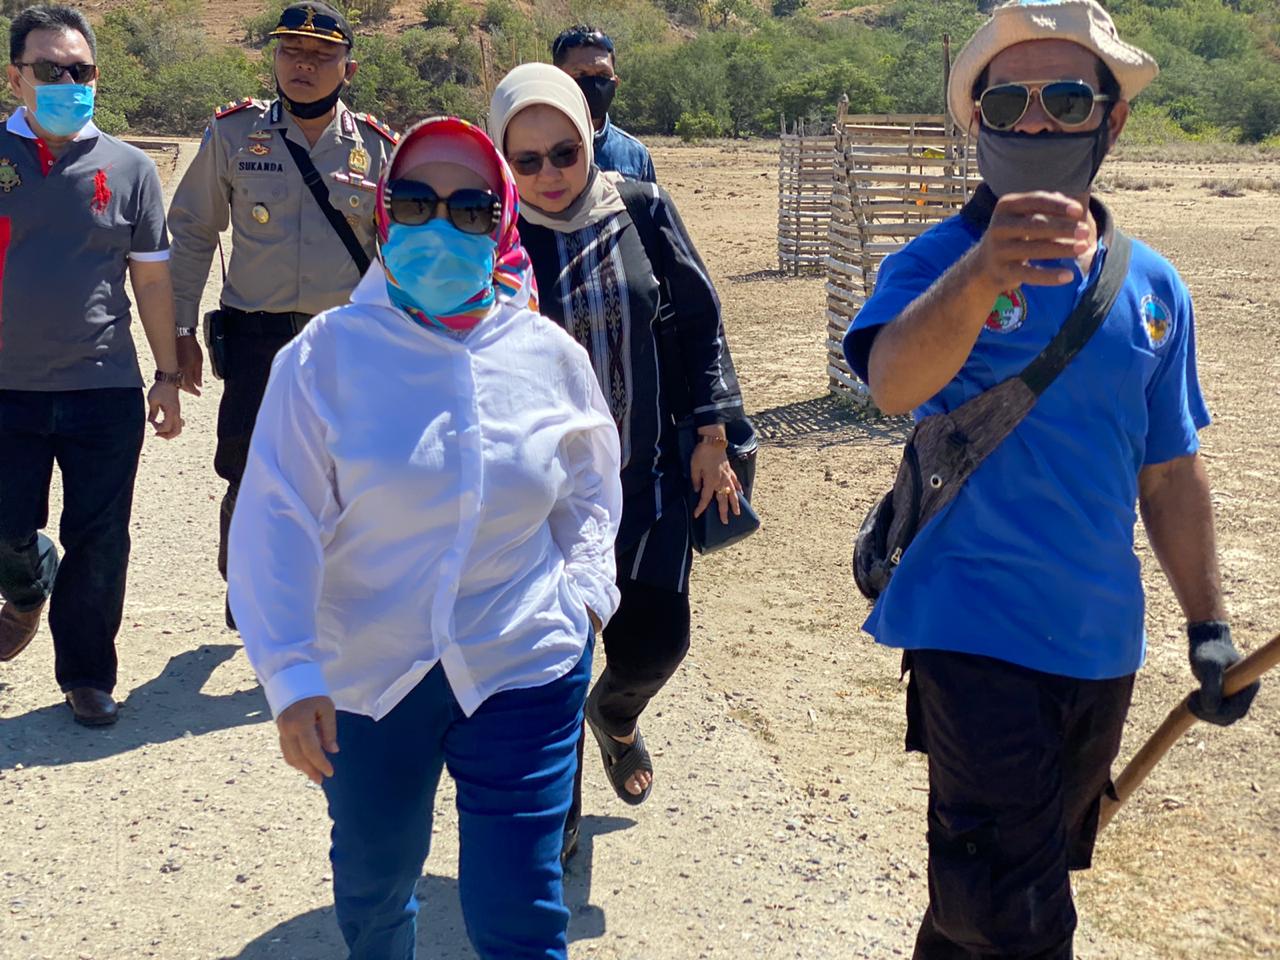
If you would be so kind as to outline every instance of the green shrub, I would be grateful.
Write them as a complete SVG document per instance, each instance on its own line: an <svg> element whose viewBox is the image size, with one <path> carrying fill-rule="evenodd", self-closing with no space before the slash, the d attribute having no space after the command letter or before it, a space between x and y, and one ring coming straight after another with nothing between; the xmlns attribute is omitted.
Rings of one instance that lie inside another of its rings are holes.
<svg viewBox="0 0 1280 960"><path fill-rule="evenodd" d="M427 27L441 27L461 32L469 30L475 23L476 19L474 11L459 0L429 0L421 9Z"/></svg>
<svg viewBox="0 0 1280 960"><path fill-rule="evenodd" d="M721 120L705 112L685 113L680 116L675 125L675 133L686 143L722 136L726 131L726 126Z"/></svg>
<svg viewBox="0 0 1280 960"><path fill-rule="evenodd" d="M244 20L245 41L253 45L262 45L268 42L270 32L276 27L282 10L294 0L268 0L264 8Z"/></svg>
<svg viewBox="0 0 1280 960"><path fill-rule="evenodd" d="M169 64L160 69L154 80L129 116L129 127L147 132L198 135L205 127L215 109L230 101L261 93L258 69L240 50L227 49L219 53Z"/></svg>
<svg viewBox="0 0 1280 960"><path fill-rule="evenodd" d="M345 7L344 13L353 27L364 24L380 22L388 18L394 10L394 0L349 0L349 2L339 5Z"/></svg>
<svg viewBox="0 0 1280 960"><path fill-rule="evenodd" d="M508 30L521 26L525 18L518 8L508 0L490 0L486 3L480 20L482 26L491 32L498 30Z"/></svg>

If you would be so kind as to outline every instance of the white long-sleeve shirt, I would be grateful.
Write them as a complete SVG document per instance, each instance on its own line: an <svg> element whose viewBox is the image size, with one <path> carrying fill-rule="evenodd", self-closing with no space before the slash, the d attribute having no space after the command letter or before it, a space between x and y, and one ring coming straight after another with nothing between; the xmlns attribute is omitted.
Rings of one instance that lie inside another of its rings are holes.
<svg viewBox="0 0 1280 960"><path fill-rule="evenodd" d="M468 716L495 692L546 684L569 672L582 655L589 630L588 607L606 623L618 606L613 546L622 508L619 439L585 351L555 324L538 314L502 303L462 340L418 325L388 302L382 271L375 264L352 295L352 303L317 316L277 357L257 422L230 532L229 600L248 655L275 715L302 698L328 694L339 709L381 719L439 662L461 707Z"/></svg>

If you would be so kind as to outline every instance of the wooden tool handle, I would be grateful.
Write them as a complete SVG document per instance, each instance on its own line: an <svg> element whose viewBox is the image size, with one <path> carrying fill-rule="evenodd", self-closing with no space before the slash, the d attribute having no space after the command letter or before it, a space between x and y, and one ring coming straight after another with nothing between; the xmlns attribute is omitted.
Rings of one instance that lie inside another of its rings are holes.
<svg viewBox="0 0 1280 960"><path fill-rule="evenodd" d="M1140 749L1114 782L1115 797L1104 795L1100 812L1099 831L1107 825L1120 807L1142 783L1166 752L1195 724L1196 720L1189 707L1191 695L1187 695L1168 715L1160 726ZM1232 696L1259 679L1270 670L1280 664L1280 634L1228 669L1224 676L1224 696Z"/></svg>

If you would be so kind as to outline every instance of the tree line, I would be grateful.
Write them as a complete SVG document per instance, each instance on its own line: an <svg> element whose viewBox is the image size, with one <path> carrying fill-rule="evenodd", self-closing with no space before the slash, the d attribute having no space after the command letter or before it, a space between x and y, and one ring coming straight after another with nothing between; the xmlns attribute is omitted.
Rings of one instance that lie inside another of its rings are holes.
<svg viewBox="0 0 1280 960"><path fill-rule="evenodd" d="M776 134L782 119L829 120L842 93L854 112L942 112L943 34L957 51L990 10L991 0L893 0L877 5L856 0L667 0L577 0L534 3L530 12L505 0L476 5L458 0L426 0L411 26L382 27L394 8L391 0L339 0L357 25L359 72L346 100L356 109L367 110L398 126L437 112L476 118L484 111L486 85L516 63L547 59L550 40L567 22L588 21L608 31L618 43L620 87L614 110L617 121L637 134L678 134L687 138ZM1161 78L1137 101L1131 133L1150 142L1193 139L1280 143L1280 4L1275 0L1109 0L1122 35L1152 52L1162 64ZM272 96L273 81L260 52L285 0L272 0L245 21L242 46L211 45L201 24L199 0L140 0L109 12L98 27L101 66L99 125L111 132L199 134L215 105L246 96ZM0 0L0 14L11 16L27 2Z"/></svg>

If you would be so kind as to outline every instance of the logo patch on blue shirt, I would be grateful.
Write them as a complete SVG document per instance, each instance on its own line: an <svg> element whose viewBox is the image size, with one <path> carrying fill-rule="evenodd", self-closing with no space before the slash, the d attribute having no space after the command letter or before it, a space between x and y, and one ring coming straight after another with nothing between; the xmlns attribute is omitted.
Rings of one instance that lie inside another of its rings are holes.
<svg viewBox="0 0 1280 960"><path fill-rule="evenodd" d="M1013 332L1020 328L1026 320L1028 307L1026 298L1019 288L1001 293L985 323L986 329L999 334L1005 334Z"/></svg>
<svg viewBox="0 0 1280 960"><path fill-rule="evenodd" d="M1141 313L1143 325L1153 349L1158 350L1168 343L1173 328L1172 313L1162 300L1153 293L1145 296L1141 302Z"/></svg>

